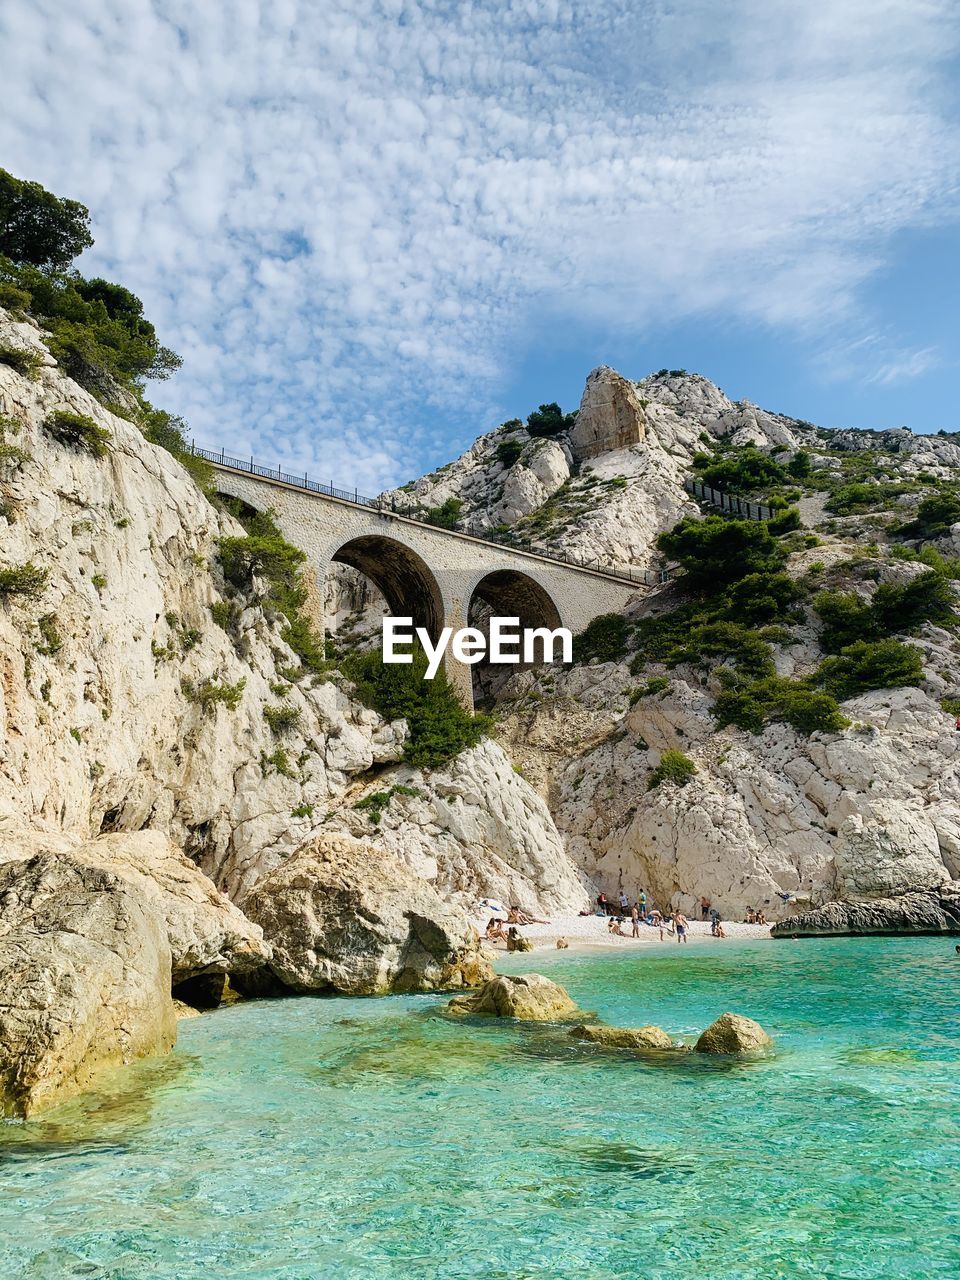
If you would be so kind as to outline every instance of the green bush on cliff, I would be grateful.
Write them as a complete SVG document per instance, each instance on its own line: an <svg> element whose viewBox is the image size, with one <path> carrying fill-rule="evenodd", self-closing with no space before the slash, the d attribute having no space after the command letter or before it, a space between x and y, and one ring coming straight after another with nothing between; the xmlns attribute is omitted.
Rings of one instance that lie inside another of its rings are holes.
<svg viewBox="0 0 960 1280"><path fill-rule="evenodd" d="M920 685L924 676L922 655L918 649L891 638L875 641L860 641L844 647L838 655L828 657L820 665L814 679L830 694L841 701L871 690Z"/></svg>
<svg viewBox="0 0 960 1280"><path fill-rule="evenodd" d="M880 584L869 602L855 592L827 591L819 593L813 601L814 609L824 625L822 636L824 645L832 651L859 641L882 638L898 633L914 634L925 622L951 626L956 620L956 592L944 572L932 569L902 585Z"/></svg>
<svg viewBox="0 0 960 1280"><path fill-rule="evenodd" d="M416 767L430 768L439 766L460 752L475 745L491 728L490 718L484 715L470 715L461 704L453 687L442 670L431 681L425 678L427 659L422 649L415 646L412 664L384 664L378 651L352 655L343 662L344 673L353 681L358 698L388 720L403 718L407 720L409 735L404 750L404 758Z"/></svg>
<svg viewBox="0 0 960 1280"><path fill-rule="evenodd" d="M238 591L249 596L256 576L266 584L264 603L275 608L287 620L280 634L298 657L304 668L318 673L326 670L323 642L302 610L308 596L302 578L306 555L284 539L271 512L251 512L235 501L224 500L223 504L247 529L246 535L222 537L217 547L225 581Z"/></svg>
<svg viewBox="0 0 960 1280"><path fill-rule="evenodd" d="M527 430L532 437L549 437L554 436L572 427L576 420L577 414L573 413L564 414L558 403L553 402L546 404L541 404L538 409L530 413L527 419Z"/></svg>
<svg viewBox="0 0 960 1280"><path fill-rule="evenodd" d="M5 364L19 374L34 381L38 379L43 365L42 356L37 352L3 343L0 347L0 363Z"/></svg>
<svg viewBox="0 0 960 1280"><path fill-rule="evenodd" d="M782 483L788 478L786 470L765 453L753 446L747 446L718 460L712 460L699 471L701 480L711 487L732 494L751 494Z"/></svg>
<svg viewBox="0 0 960 1280"><path fill-rule="evenodd" d="M740 580L751 574L770 574L780 570L787 555L771 533L765 522L755 522L712 515L699 520L687 516L669 531L658 535L657 546L664 554L681 565L685 572L685 582L693 590L711 591Z"/></svg>
<svg viewBox="0 0 960 1280"><path fill-rule="evenodd" d="M49 576L49 570L39 567L28 561L22 564L0 569L0 598L15 596L23 596L27 598L35 598L42 594Z"/></svg>
<svg viewBox="0 0 960 1280"><path fill-rule="evenodd" d="M666 781L681 787L686 785L697 772L696 766L692 760L681 751L676 749L667 749L662 753L659 765L652 771L648 779L647 789L651 791Z"/></svg>
<svg viewBox="0 0 960 1280"><path fill-rule="evenodd" d="M92 418L87 415L66 411L56 411L44 418L43 429L53 438L67 446L83 450L98 458L102 458L107 452L106 445L112 438L109 430L98 425Z"/></svg>
<svg viewBox="0 0 960 1280"><path fill-rule="evenodd" d="M463 504L462 500L454 497L449 497L441 505L429 508L425 512L425 522L450 531L456 529Z"/></svg>
<svg viewBox="0 0 960 1280"><path fill-rule="evenodd" d="M506 468L512 467L518 460L523 453L524 445L520 440L508 440L499 444L495 452L496 460Z"/></svg>
<svg viewBox="0 0 960 1280"><path fill-rule="evenodd" d="M594 659L602 663L619 661L626 655L630 624L622 614L612 613L599 616L591 621L585 629L573 639L573 660L577 663L586 663Z"/></svg>

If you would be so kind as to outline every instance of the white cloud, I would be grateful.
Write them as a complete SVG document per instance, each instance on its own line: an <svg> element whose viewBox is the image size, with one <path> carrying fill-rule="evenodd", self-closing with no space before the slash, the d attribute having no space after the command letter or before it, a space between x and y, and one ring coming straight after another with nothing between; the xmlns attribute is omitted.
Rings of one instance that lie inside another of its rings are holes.
<svg viewBox="0 0 960 1280"><path fill-rule="evenodd" d="M838 0L822 7L778 0L669 0L626 6L616 0L498 0L461 6L438 0L239 0L214 6L164 0L7 0L0 18L4 87L0 163L90 205L98 238L88 268L108 273L140 293L166 341L186 357L184 372L155 398L185 414L200 439L375 489L406 478L490 425L503 375L534 311L636 330L704 313L798 330L858 324L858 292L892 232L950 214L957 181L957 140L948 112L947 61L958 49L950 0ZM890 359L878 383L905 376Z"/></svg>

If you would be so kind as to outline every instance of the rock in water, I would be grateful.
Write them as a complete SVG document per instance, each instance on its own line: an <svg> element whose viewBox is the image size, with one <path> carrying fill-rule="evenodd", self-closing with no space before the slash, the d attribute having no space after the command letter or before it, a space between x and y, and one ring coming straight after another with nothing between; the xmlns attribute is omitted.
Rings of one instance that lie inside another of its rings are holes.
<svg viewBox="0 0 960 1280"><path fill-rule="evenodd" d="M869 901L835 901L817 909L801 913L776 924L771 931L774 937L840 935L960 933L960 884L953 882L936 889L912 892L895 898L882 898Z"/></svg>
<svg viewBox="0 0 960 1280"><path fill-rule="evenodd" d="M660 1028L652 1025L638 1028L620 1028L600 1025L596 1026L580 1025L571 1030L570 1035L578 1039L588 1041L605 1047L640 1050L666 1050L675 1048L673 1042L668 1034Z"/></svg>
<svg viewBox="0 0 960 1280"><path fill-rule="evenodd" d="M489 963L480 955L478 934L460 910L443 902L431 886L414 875L405 865L379 849L342 835L326 834L307 844L258 884L243 902L244 912L261 927L273 953L269 967L284 986L299 993L332 990L358 995L456 988L481 984L492 974Z"/></svg>
<svg viewBox="0 0 960 1280"><path fill-rule="evenodd" d="M448 1007L455 1012L479 1014L529 1021L556 1021L570 1018L581 1012L564 988L539 974L500 975L487 982L479 991L453 998Z"/></svg>
<svg viewBox="0 0 960 1280"><path fill-rule="evenodd" d="M694 1047L696 1052L715 1054L757 1053L770 1048L773 1042L760 1025L751 1019L727 1011L722 1015L701 1034Z"/></svg>
<svg viewBox="0 0 960 1280"><path fill-rule="evenodd" d="M119 876L103 868L79 865L62 854L47 853L0 865L0 1112L25 1118L85 1089L100 1070L171 1049L176 1037L174 1008L170 992L171 955L162 919L142 902L137 890Z"/></svg>
<svg viewBox="0 0 960 1280"><path fill-rule="evenodd" d="M607 366L600 366L589 374L575 424L570 434L570 446L577 460L583 460L611 451L623 449L642 442L646 431L646 417L634 384Z"/></svg>

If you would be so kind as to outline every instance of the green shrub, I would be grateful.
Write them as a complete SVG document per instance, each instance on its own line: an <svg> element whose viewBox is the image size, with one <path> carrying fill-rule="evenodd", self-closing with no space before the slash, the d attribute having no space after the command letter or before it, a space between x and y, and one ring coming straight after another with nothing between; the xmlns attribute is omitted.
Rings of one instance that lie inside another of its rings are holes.
<svg viewBox="0 0 960 1280"><path fill-rule="evenodd" d="M923 499L919 505L915 520L901 526L898 532L901 536L916 538L936 538L945 535L953 525L960 521L960 495L951 491L944 491Z"/></svg>
<svg viewBox="0 0 960 1280"><path fill-rule="evenodd" d="M877 633L877 619L870 603L853 591L847 592L832 590L826 590L815 595L813 608L823 624L822 641L827 650L835 650L859 640L875 637Z"/></svg>
<svg viewBox="0 0 960 1280"><path fill-rule="evenodd" d="M27 290L21 289L12 283L2 282L0 286L0 307L15 315L28 309L31 302L31 295Z"/></svg>
<svg viewBox="0 0 960 1280"><path fill-rule="evenodd" d="M55 614L45 614L38 620L38 627L41 639L36 648L38 653L45 656L52 656L62 648L63 642L58 628Z"/></svg>
<svg viewBox="0 0 960 1280"><path fill-rule="evenodd" d="M585 629L573 639L573 659L575 663L586 663L595 658L602 663L619 661L626 655L630 624L622 614L612 613L599 616L592 620Z"/></svg>
<svg viewBox="0 0 960 1280"><path fill-rule="evenodd" d="M90 416L66 411L55 411L44 420L43 426L47 433L62 444L84 450L101 459L106 453L106 444L112 437L107 429L98 426Z"/></svg>
<svg viewBox="0 0 960 1280"><path fill-rule="evenodd" d="M262 754L260 762L262 773L266 776L272 771L282 776L293 779L297 777L291 765L287 753L283 748L278 746L271 754Z"/></svg>
<svg viewBox="0 0 960 1280"><path fill-rule="evenodd" d="M788 616L801 596L802 591L791 577L783 572L749 574L728 588L723 597L723 607L728 614L742 623L765 624Z"/></svg>
<svg viewBox="0 0 960 1280"><path fill-rule="evenodd" d="M665 782L669 782L681 787L686 785L697 772L694 762L682 752L676 749L667 749L662 753L659 765L651 772L646 789L651 790Z"/></svg>
<svg viewBox="0 0 960 1280"><path fill-rule="evenodd" d="M302 803L291 810L291 817L296 818L313 817L314 807L311 803Z"/></svg>
<svg viewBox="0 0 960 1280"><path fill-rule="evenodd" d="M922 654L916 648L891 638L874 641L861 641L845 646L837 656L828 657L820 664L815 679L832 695L841 701L870 690L920 685L924 676Z"/></svg>
<svg viewBox="0 0 960 1280"><path fill-rule="evenodd" d="M187 438L187 426L181 417L151 408L145 414L141 426L145 438L151 443L166 450L186 469L200 489L208 495L213 486L214 468L208 462L191 451Z"/></svg>
<svg viewBox="0 0 960 1280"><path fill-rule="evenodd" d="M652 677L644 684L629 691L629 698L631 707L642 699L670 689L671 681L664 677Z"/></svg>
<svg viewBox="0 0 960 1280"><path fill-rule="evenodd" d="M449 530L456 529L463 503L459 498L449 497L441 505L429 508L425 512L425 519L427 523Z"/></svg>
<svg viewBox="0 0 960 1280"><path fill-rule="evenodd" d="M787 470L790 476L796 479L805 479L810 475L812 470L811 459L809 452L803 449L799 449L787 466Z"/></svg>
<svg viewBox="0 0 960 1280"><path fill-rule="evenodd" d="M838 732L849 724L841 714L836 699L829 694L811 688L807 683L771 675L760 680L727 687L718 695L712 710L719 727L731 725L759 734L769 721L784 721L801 733L808 735L814 732Z"/></svg>
<svg viewBox="0 0 960 1280"><path fill-rule="evenodd" d="M265 706L263 715L275 735L280 736L293 730L301 723L301 709L285 704L276 706Z"/></svg>
<svg viewBox="0 0 960 1280"><path fill-rule="evenodd" d="M404 748L404 758L417 767L431 768L442 764L460 752L475 745L489 730L491 722L488 716L468 714L442 670L431 680L424 679L428 660L421 647L415 646L412 664L383 664L380 652L374 651L350 656L344 663L344 671L354 683L358 698L388 720L403 718L407 721L409 735Z"/></svg>
<svg viewBox="0 0 960 1280"><path fill-rule="evenodd" d="M532 437L547 437L554 436L572 427L576 420L576 413L564 414L556 401L548 404L541 404L537 410L530 413L527 419L527 430Z"/></svg>
<svg viewBox="0 0 960 1280"><path fill-rule="evenodd" d="M308 596L302 578L302 569L306 559L304 553L283 538L271 511L251 513L233 502L226 505L247 529L246 537L223 537L218 544L218 553L224 576L228 583L247 595L252 592L254 575L260 578L267 584L266 603L273 606L287 620L280 634L306 669L318 673L326 670L323 642L302 610Z"/></svg>
<svg viewBox="0 0 960 1280"><path fill-rule="evenodd" d="M953 698L945 697L940 702L941 708L947 713L953 716L960 717L960 698Z"/></svg>
<svg viewBox="0 0 960 1280"><path fill-rule="evenodd" d="M47 582L49 570L38 567L31 562L0 570L0 598L17 595L34 598L42 594Z"/></svg>
<svg viewBox="0 0 960 1280"><path fill-rule="evenodd" d="M43 358L39 353L22 348L12 346L3 342L0 346L0 363L6 364L22 376L33 380L37 380L43 367Z"/></svg>
<svg viewBox="0 0 960 1280"><path fill-rule="evenodd" d="M680 564L686 572L686 581L693 590L712 590L727 585L754 573L770 573L778 571L786 558L784 551L772 536L766 522L754 522L713 515L700 520L686 517L669 531L658 536L657 546L663 553Z"/></svg>
<svg viewBox="0 0 960 1280"><path fill-rule="evenodd" d="M205 713L212 714L219 704L232 711L239 707L246 682L245 678L232 685L220 682L208 677L197 686L188 681L181 681L181 688L187 699L199 705Z"/></svg>
<svg viewBox="0 0 960 1280"><path fill-rule="evenodd" d="M801 522L799 510L795 507L786 507L777 515L767 521L768 528L772 535L778 537L800 528Z"/></svg>
<svg viewBox="0 0 960 1280"><path fill-rule="evenodd" d="M709 486L731 494L749 494L784 482L788 476L784 468L754 446L748 446L710 463L702 472L702 480Z"/></svg>
<svg viewBox="0 0 960 1280"><path fill-rule="evenodd" d="M854 592L824 591L814 598L814 609L824 624L823 643L829 649L841 648L857 641L884 637L896 633L913 633L926 622L950 624L955 621L956 592L944 573L932 569L901 586L882 584L878 586L871 601L864 600Z"/></svg>
<svg viewBox="0 0 960 1280"><path fill-rule="evenodd" d="M239 608L234 602L223 600L212 603L209 607L210 614L215 624L225 630L229 630L239 615Z"/></svg>
<svg viewBox="0 0 960 1280"><path fill-rule="evenodd" d="M92 585L100 592L104 590L107 584L107 579L105 575L99 573L92 576L91 581Z"/></svg>
<svg viewBox="0 0 960 1280"><path fill-rule="evenodd" d="M523 453L524 445L520 440L508 440L498 444L495 454L497 461L506 468L512 467Z"/></svg>
<svg viewBox="0 0 960 1280"><path fill-rule="evenodd" d="M365 813L369 818L373 826L378 826L384 812L395 795L418 796L422 793L416 788L396 783L387 790L370 794L354 804L353 809Z"/></svg>

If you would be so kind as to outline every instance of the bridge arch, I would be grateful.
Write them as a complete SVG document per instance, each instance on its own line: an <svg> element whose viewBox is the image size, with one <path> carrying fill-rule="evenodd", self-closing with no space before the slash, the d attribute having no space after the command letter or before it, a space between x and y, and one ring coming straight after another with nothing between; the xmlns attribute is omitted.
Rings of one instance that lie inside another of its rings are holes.
<svg viewBox="0 0 960 1280"><path fill-rule="evenodd" d="M438 639L444 625L445 611L441 589L433 572L422 558L406 544L388 536L372 534L352 538L340 545L330 556L331 562L349 565L360 572L378 588L386 601L392 616L412 616L414 627L424 627L434 642Z"/></svg>
<svg viewBox="0 0 960 1280"><path fill-rule="evenodd" d="M530 575L520 570L502 569L486 573L475 583L469 598L467 610L469 624L487 633L489 619L493 616L518 618L520 629L545 628L552 631L563 625L560 611L550 593ZM485 660L472 667L472 689L474 700L481 705L489 703L497 688L519 670L524 670L533 664L518 663L497 668Z"/></svg>

